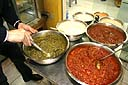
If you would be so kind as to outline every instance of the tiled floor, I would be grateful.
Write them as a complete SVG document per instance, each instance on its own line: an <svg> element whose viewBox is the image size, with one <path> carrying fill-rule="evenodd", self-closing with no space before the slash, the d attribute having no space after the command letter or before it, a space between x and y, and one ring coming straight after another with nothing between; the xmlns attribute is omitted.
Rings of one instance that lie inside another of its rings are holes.
<svg viewBox="0 0 128 85"><path fill-rule="evenodd" d="M10 59L6 59L2 64L3 70L8 79L9 84L12 85L55 85L54 82L49 79L48 81L47 78L39 72L35 70L36 69L33 69L33 73L34 73L38 72L38 74L42 75L44 77L41 81L35 82L34 81L24 82L21 75L17 70L14 65L11 61Z"/></svg>
<svg viewBox="0 0 128 85"><path fill-rule="evenodd" d="M5 69L3 69L8 79L9 84L12 85L39 85L37 84L30 84L31 82L29 84L24 82L22 79L21 75L19 73L12 62L11 63L10 59L5 60L2 64L2 67Z"/></svg>
<svg viewBox="0 0 128 85"><path fill-rule="evenodd" d="M78 2L77 4L73 4L75 3L73 2L71 7L68 6L68 0L67 1L67 9L69 13L69 18L72 18L72 15L77 12L88 12L92 13L97 12L105 12L109 14L111 16L115 18L117 17L118 12L119 8L117 8L114 4L114 0L108 0L104 1L96 0L77 0ZM41 84L40 82L35 82L31 81L27 83L25 83L22 79L21 75L19 73L16 69L12 62L8 59L5 61L4 61L2 65L4 69L4 71L8 78L8 83L9 81L10 85L53 85L51 84L44 83L43 80ZM124 72L125 74L124 78L123 83L122 85L128 85L128 71L125 70Z"/></svg>

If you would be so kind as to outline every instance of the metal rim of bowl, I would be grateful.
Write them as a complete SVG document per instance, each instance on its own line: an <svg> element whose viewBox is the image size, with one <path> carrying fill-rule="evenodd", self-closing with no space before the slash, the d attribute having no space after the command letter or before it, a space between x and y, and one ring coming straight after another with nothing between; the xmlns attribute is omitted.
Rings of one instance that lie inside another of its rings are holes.
<svg viewBox="0 0 128 85"><path fill-rule="evenodd" d="M51 64L54 63L59 60L62 56L69 48L69 40L67 36L66 35L54 30L42 30L44 31L40 31L37 33L32 35L32 37L35 37L43 33L53 32L59 34L65 38L67 45L65 51L59 55L53 58L42 60L37 61L35 58L33 58L29 57L26 53L25 55L24 49L24 44L22 47L24 53L24 57L25 56L28 58L29 58L35 62L39 64L45 64L43 65L47 64Z"/></svg>
<svg viewBox="0 0 128 85"><path fill-rule="evenodd" d="M99 22L103 20L103 19L107 19L114 20L120 23L122 26L123 28L123 22L121 20L108 16L106 17L102 17L99 21Z"/></svg>
<svg viewBox="0 0 128 85"><path fill-rule="evenodd" d="M58 29L59 25L64 22L68 21L77 22L82 24L85 25L85 31L87 27L87 24L82 21L78 20L71 19L69 20L64 20L57 23L56 27L59 32L60 32L62 31ZM70 35L72 36L76 36L84 33L84 30L82 33L75 35ZM64 34L69 36L71 36L65 33Z"/></svg>
<svg viewBox="0 0 128 85"><path fill-rule="evenodd" d="M78 12L72 15L73 17L73 19L78 20L74 18L76 17L74 16L81 14L86 14L92 16L93 20L88 20L90 21L94 21L95 19L94 15L88 12ZM83 22L87 22L89 21L85 21ZM80 19L80 21L81 21L81 20Z"/></svg>
<svg viewBox="0 0 128 85"><path fill-rule="evenodd" d="M123 44L127 42L128 40L128 35L126 31L121 28L118 27L110 23L102 23L98 22L100 23L95 23L88 26L86 32L86 34L89 38L90 39L95 42L108 46L113 49L114 49ZM102 25L114 27L114 28L119 30L123 33L124 33L125 37L125 41L124 39L123 43L113 44L107 44L97 41L91 37L88 33L88 29L92 26L97 25L97 24L101 24Z"/></svg>
<svg viewBox="0 0 128 85"><path fill-rule="evenodd" d="M75 41L81 38L81 35L85 33L86 29L87 28L87 24L82 21L78 20L70 19L72 20L64 20L57 23L56 27L59 32L63 33L68 37L70 41ZM80 34L72 35L67 34L63 32L61 32L63 31L58 29L60 28L58 28L61 23L66 22L66 21L77 22L82 24L86 27L85 28L84 27L85 31L81 32Z"/></svg>
<svg viewBox="0 0 128 85"><path fill-rule="evenodd" d="M71 51L76 47L81 45L85 45L88 44L100 47L100 46L105 49L111 52L115 52L110 48L108 47L98 43L92 42L84 42L76 44L69 49L66 55L66 59L65 57L66 60L65 61L66 71L70 77L78 83L82 85L88 85L86 83L81 81L77 78L71 73L69 72L67 64L68 55L70 51ZM111 83L109 84L112 85L118 82L122 76L123 72L122 61L118 58L116 54L115 53L115 57L118 61L120 68L120 73L116 79Z"/></svg>

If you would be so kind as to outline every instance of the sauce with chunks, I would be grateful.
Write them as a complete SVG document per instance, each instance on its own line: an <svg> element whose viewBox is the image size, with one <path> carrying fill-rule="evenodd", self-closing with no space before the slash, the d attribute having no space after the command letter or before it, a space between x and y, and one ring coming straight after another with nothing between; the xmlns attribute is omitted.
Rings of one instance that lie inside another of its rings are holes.
<svg viewBox="0 0 128 85"><path fill-rule="evenodd" d="M102 63L100 70L96 68L96 60L106 55L110 54L110 51L107 50L103 48L97 47L99 46L89 45L79 45L81 46L77 46L70 51L67 57L67 68L68 72L70 72L74 77L83 82L90 85L107 85L111 83L115 80L116 80L120 73L121 69L119 62L117 59L114 55L109 57L106 59L100 62Z"/></svg>
<svg viewBox="0 0 128 85"><path fill-rule="evenodd" d="M87 31L90 37L95 40L102 43L109 44L116 44L123 43L124 40L125 42L126 37L125 33L123 31L119 31L121 30L108 26L100 25L94 25L96 26L92 26L87 30L89 31Z"/></svg>

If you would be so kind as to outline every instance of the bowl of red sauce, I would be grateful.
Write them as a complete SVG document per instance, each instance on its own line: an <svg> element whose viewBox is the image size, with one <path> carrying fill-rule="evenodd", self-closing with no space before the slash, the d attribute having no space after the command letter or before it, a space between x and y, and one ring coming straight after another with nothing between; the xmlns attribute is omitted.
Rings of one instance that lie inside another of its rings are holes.
<svg viewBox="0 0 128 85"><path fill-rule="evenodd" d="M86 33L90 40L96 42L109 46L111 48L115 48L124 43L127 41L127 34L123 29L116 26L110 23L96 23L94 24L93 24L87 27Z"/></svg>
<svg viewBox="0 0 128 85"><path fill-rule="evenodd" d="M66 67L66 71L69 77L79 84L84 85L109 85L118 83L122 76L123 71L122 69L121 62L117 56L115 55L113 55L102 61L101 62L101 68L99 69L97 69L96 65L96 61L100 58L113 52L114 51L110 48L101 44L93 42L83 42L85 43L80 43L75 45L70 48L66 55L66 63L65 61Z"/></svg>

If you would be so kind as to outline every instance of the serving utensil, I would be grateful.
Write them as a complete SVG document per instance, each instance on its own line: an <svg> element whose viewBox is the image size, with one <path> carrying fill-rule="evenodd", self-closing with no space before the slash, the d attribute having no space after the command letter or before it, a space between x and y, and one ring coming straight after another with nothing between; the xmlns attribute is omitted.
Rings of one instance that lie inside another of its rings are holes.
<svg viewBox="0 0 128 85"><path fill-rule="evenodd" d="M127 44L123 47L107 55L101 58L96 61L96 68L99 69L101 68L101 64L103 63L100 62L107 58L119 51L126 48L127 46L128 48L128 43L125 43Z"/></svg>
<svg viewBox="0 0 128 85"><path fill-rule="evenodd" d="M37 48L39 51L43 51L41 47L38 46L40 45L38 45L33 41L31 42L33 46Z"/></svg>
<svg viewBox="0 0 128 85"><path fill-rule="evenodd" d="M50 53L48 53L45 51L40 47L39 48L39 44L38 46L33 40L31 42L34 47L37 48L37 49L47 55L46 56L46 57L50 57L51 56Z"/></svg>

